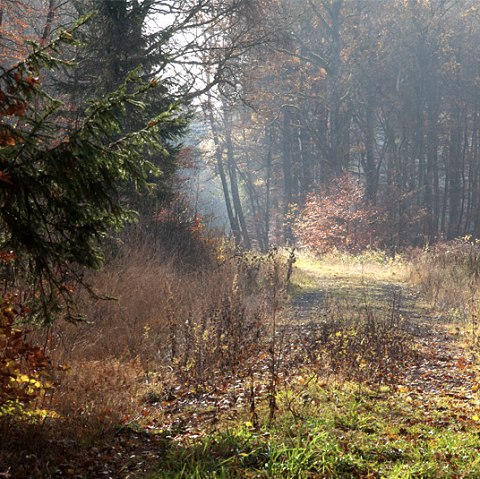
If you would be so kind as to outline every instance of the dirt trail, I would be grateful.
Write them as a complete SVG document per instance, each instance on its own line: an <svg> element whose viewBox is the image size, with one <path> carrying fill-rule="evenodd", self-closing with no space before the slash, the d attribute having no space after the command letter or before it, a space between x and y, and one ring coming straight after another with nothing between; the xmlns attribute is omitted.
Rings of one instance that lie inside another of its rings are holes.
<svg viewBox="0 0 480 479"><path fill-rule="evenodd" d="M396 379L398 389L410 397L422 407L446 399L450 407L456 408L464 414L473 414L480 409L479 384L477 362L474 352L468 345L468 332L461 332L461 328L442 321L442 311L436 311L426 306L420 293L406 282L395 280L368 278L346 275L317 274L310 271L309 276L313 283L307 290L296 295L292 302L292 321L297 324L300 330L306 330L316 326L316 318L320 318L328 302L337 301L341 308L342 303L351 308L355 302L358 307L367 303L378 310L395 308L400 315L406 319L405 327L413 337L417 356L407 363Z"/></svg>

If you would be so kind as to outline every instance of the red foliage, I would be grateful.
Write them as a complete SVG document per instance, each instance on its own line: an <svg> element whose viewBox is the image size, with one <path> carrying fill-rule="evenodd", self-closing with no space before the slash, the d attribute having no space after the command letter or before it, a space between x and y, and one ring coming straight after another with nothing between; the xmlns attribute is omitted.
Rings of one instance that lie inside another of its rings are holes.
<svg viewBox="0 0 480 479"><path fill-rule="evenodd" d="M324 195L316 192L307 195L305 206L294 226L294 232L301 245L305 246L318 253L324 253L334 249L352 252L358 252L375 245L375 232L373 226L378 212L364 200L364 188L347 173L334 181Z"/></svg>

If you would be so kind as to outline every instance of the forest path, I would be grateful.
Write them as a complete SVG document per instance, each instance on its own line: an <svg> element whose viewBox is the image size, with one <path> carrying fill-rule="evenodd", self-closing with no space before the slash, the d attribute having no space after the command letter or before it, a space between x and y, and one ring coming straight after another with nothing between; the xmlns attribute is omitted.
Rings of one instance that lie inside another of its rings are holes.
<svg viewBox="0 0 480 479"><path fill-rule="evenodd" d="M401 265L364 262L318 260L301 256L297 262L293 280L294 295L292 300L293 320L302 322L307 318L312 318L325 307L329 301L334 301L341 307L358 309L366 305L379 309L394 307L405 313L419 314L418 305L419 294L407 282L405 268Z"/></svg>
<svg viewBox="0 0 480 479"><path fill-rule="evenodd" d="M480 423L480 389L478 361L478 352L471 345L471 334L467 325L454 322L449 316L449 312L430 306L419 291L409 282L407 265L397 262L350 262L340 263L299 258L293 281L296 289L292 301L292 311L288 323L306 334L311 328L315 328L323 321L328 321L328 315L356 311L359 316L367 310L372 314L387 318L394 314L404 318L403 326L413 340L415 356L404 365L394 381L399 392L415 405L426 411L433 409L448 410L450 416L465 419L473 418Z"/></svg>

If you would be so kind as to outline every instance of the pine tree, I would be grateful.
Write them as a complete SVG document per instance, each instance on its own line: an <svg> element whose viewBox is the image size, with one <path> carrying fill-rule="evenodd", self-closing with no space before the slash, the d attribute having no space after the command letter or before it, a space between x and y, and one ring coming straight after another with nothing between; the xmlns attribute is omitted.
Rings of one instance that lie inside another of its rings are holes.
<svg viewBox="0 0 480 479"><path fill-rule="evenodd" d="M60 92L68 94L68 111L64 112L74 122L83 116L85 107L90 98L99 98L118 87L129 73L135 70L143 81L149 82L160 77L163 69L168 63L168 59L162 50L162 32L147 34L145 30L148 16L151 11L152 1L140 2L133 0L89 0L80 2L72 2L77 16L90 15L90 19L79 32L80 41L75 50L76 60L81 67L64 73L56 79L56 86ZM163 171L161 177L149 177L150 182L155 184L154 195L139 195L131 190L126 193L132 206L139 210L146 219L150 218L166 203L171 199L178 147L172 141L164 144L169 155L151 155L150 160ZM168 111L170 105L174 100L169 92L170 84L162 79L160 86L143 99L144 107L143 113L127 114L122 118L121 123L123 132L135 131L152 116ZM171 134L174 138L183 133L183 127L162 132L164 136Z"/></svg>
<svg viewBox="0 0 480 479"><path fill-rule="evenodd" d="M102 244L109 235L135 217L135 213L124 206L123 194L133 186L139 189L147 186L149 178L161 175L162 171L149 160L154 154L166 159L171 156L167 146L172 138L185 127L186 120L176 104L171 103L156 116L135 130L125 133L122 126L126 115L143 111L151 93L158 87L156 80L141 82L138 71L129 74L114 92L106 94L101 100L90 102L83 117L74 128L60 115L62 103L45 93L41 79L42 71L67 65L58 57L60 46L67 44L76 47L75 31L64 31L58 39L44 47L32 43L33 53L13 67L0 72L0 258L3 270L15 270L17 277L17 285L25 295L27 284L31 290L27 298L33 316L48 322L64 307L70 320L76 315L72 295L75 284L82 281L82 271L86 268L99 268L103 259ZM22 278L23 284L19 286L18 277Z"/></svg>

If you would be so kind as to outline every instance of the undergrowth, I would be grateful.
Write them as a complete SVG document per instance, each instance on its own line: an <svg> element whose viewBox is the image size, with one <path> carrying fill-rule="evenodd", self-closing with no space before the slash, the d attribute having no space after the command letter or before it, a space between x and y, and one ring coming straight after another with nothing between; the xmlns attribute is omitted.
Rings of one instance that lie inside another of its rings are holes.
<svg viewBox="0 0 480 479"><path fill-rule="evenodd" d="M302 363L306 364L319 375L373 383L387 383L395 380L396 374L414 354L414 344L408 321L401 315L394 304L384 311L376 311L366 305L364 312L356 314L337 301L329 299L321 315L310 319L309 323L298 329L295 335L299 355L303 358Z"/></svg>
<svg viewBox="0 0 480 479"><path fill-rule="evenodd" d="M0 444L0 472L20 461L23 468L15 469L19 478L28 477L33 467L45 474L48 463L50 477L75 477L71 464L93 447L91 461L110 468L100 473L116 477L128 477L114 469L134 444L156 441L149 451L149 466L135 463L129 477L170 478L250 477L261 478L446 478L479 477L478 441L480 409L464 411L448 402L448 396L419 401L397 382L404 368L418 360L412 315L416 298L407 296L408 273L422 292L441 307L466 308L477 281L474 256L466 258L459 253L474 254L477 245L453 244L458 255L443 257L441 249L392 258L379 251L365 251L361 256L333 253L320 257L273 250L267 255L251 253L238 254L223 245L197 268L179 268L177 262L136 248L119 249L105 269L90 279L97 292L115 299L92 301L79 296L89 321L76 325L64 323L29 335L31 342L42 345L56 367L49 370L51 388L31 406L45 412L35 420L6 415L0 420ZM296 306L297 299L311 292L315 302ZM456 290L449 300L448 289L454 278ZM97 472L79 473L77 477L99 477ZM117 448L117 460L110 460L112 447ZM78 452L66 444L78 444ZM153 450L160 451L154 460Z"/></svg>
<svg viewBox="0 0 480 479"><path fill-rule="evenodd" d="M248 253L238 254L223 244L215 259L203 262L201 268L193 270L159 255L151 255L151 249L126 248L117 251L104 270L91 276L88 281L101 296L111 298L92 301L91 297L79 295L78 300L88 320L78 324L59 322L46 329L30 327L17 333L22 337L27 334L32 342L40 345L57 367L52 370L48 395L37 395L32 408L46 411L36 429L41 436L46 432L53 441L67 438L81 444L109 441L136 413L143 402L156 403L167 400L175 390L200 391L216 388L227 377L242 377L249 374L244 365L261 354L269 340L265 330L273 307L270 291L286 291L286 279L289 274L288 259L274 249L267 255ZM0 429L9 430L15 423L19 441L0 441L0 466L31 451L23 432L33 433L30 419L21 420L15 410L5 408L0 418ZM26 449L18 448L24 437ZM47 450L37 456L40 462ZM22 391L28 393L27 383Z"/></svg>
<svg viewBox="0 0 480 479"><path fill-rule="evenodd" d="M406 314L405 306L411 300L402 296L402 286L406 280L408 269L407 261L399 256L393 259L381 251L368 250L360 255L334 252L319 257L306 252L298 254L292 281L293 299L298 298L300 309L304 310L300 320L287 321L286 327L294 330L299 352L319 374L361 381L386 382L394 379L395 374L414 353L411 322ZM306 303L301 298L306 293ZM309 300L309 292L313 293Z"/></svg>
<svg viewBox="0 0 480 479"><path fill-rule="evenodd" d="M438 319L444 323L453 324L457 327L470 333L470 341L478 348L480 308L480 241L466 237L448 242L442 243L420 250L414 251L411 256L411 282L417 285L428 300L433 309L437 312Z"/></svg>
<svg viewBox="0 0 480 479"><path fill-rule="evenodd" d="M147 479L186 478L310 478L386 478L390 479L425 478L477 478L480 473L480 462L478 458L478 435L480 427L470 418L461 419L447 411L441 416L420 409L409 397L397 392L395 388L383 386L378 388L358 387L358 383L328 384L314 379L305 384L306 379L302 378L279 395L279 416L274 424L264 424L255 430L249 421L240 422L203 438L180 443L171 442L155 473L149 475Z"/></svg>

